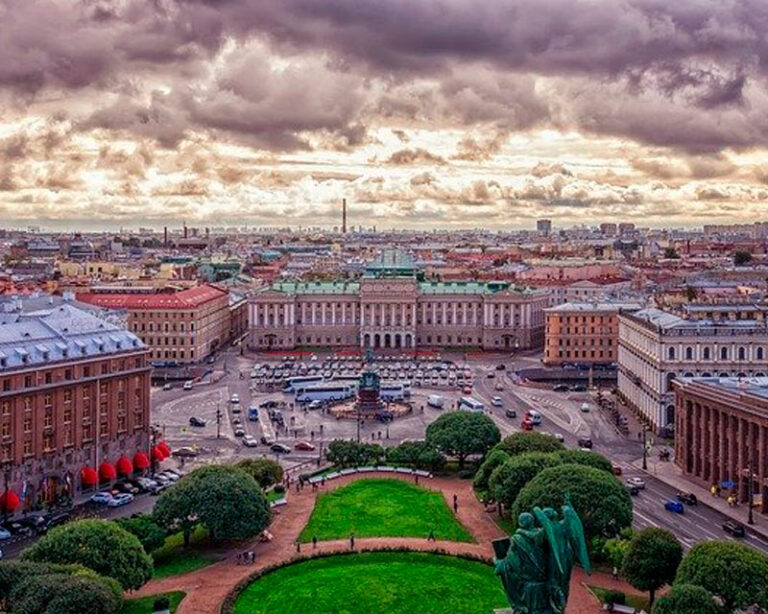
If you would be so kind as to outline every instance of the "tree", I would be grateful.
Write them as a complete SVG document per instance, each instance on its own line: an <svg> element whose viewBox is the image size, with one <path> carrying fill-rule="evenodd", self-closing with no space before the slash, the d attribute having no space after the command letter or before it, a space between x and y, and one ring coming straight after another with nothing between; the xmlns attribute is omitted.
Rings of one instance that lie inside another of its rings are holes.
<svg viewBox="0 0 768 614"><path fill-rule="evenodd" d="M542 471L547 468L561 464L557 455L538 452L531 452L512 457L502 465L496 468L489 479L489 489L495 500L501 503L508 509L512 507L520 492L524 487L528 483Z"/></svg>
<svg viewBox="0 0 768 614"><path fill-rule="evenodd" d="M145 551L149 553L163 546L168 533L155 522L151 516L143 515L133 517L119 518L115 521L119 526L137 537Z"/></svg>
<svg viewBox="0 0 768 614"><path fill-rule="evenodd" d="M53 529L22 554L22 559L28 561L67 564L78 564L93 570L99 574L113 578L126 590L139 588L150 579L152 572L152 560L144 550L138 538L111 521L90 519L71 522Z"/></svg>
<svg viewBox="0 0 768 614"><path fill-rule="evenodd" d="M631 525L632 519L632 502L626 488L612 475L591 467L572 464L565 464L544 469L521 490L515 501L512 512L515 519L523 512L532 510L535 506L558 508L565 502L566 494L569 494L574 508L582 519L587 539L597 535L613 536L622 529Z"/></svg>
<svg viewBox="0 0 768 614"><path fill-rule="evenodd" d="M556 455L562 463L570 463L589 466L613 474L613 466L610 460L596 452L574 449L569 449L557 453Z"/></svg>
<svg viewBox="0 0 768 614"><path fill-rule="evenodd" d="M658 600L652 610L652 614L719 614L720 610L715 602L711 593L702 587L688 584L674 585L669 592Z"/></svg>
<svg viewBox="0 0 768 614"><path fill-rule="evenodd" d="M443 454L425 441L409 441L387 449L386 452L386 459L387 463L395 465L403 465L431 471L438 471L444 466L446 460Z"/></svg>
<svg viewBox="0 0 768 614"><path fill-rule="evenodd" d="M768 557L749 547L735 542L713 540L698 543L688 552L678 569L675 584L694 584L702 587L714 595L721 598L728 611L756 604L763 608L768 608Z"/></svg>
<svg viewBox="0 0 768 614"><path fill-rule="evenodd" d="M383 447L377 444L349 441L341 439L335 439L329 445L326 454L326 458L335 465L342 467L346 467L375 465L379 464L384 457L385 453Z"/></svg>
<svg viewBox="0 0 768 614"><path fill-rule="evenodd" d="M268 526L271 519L271 511L264 493L253 477L241 469L230 466L208 466L197 469L184 477L161 495L155 506L154 516L158 524L169 531L181 529L184 533L184 544L188 545L192 529L198 523L207 529L212 539L247 539L259 533Z"/></svg>
<svg viewBox="0 0 768 614"><path fill-rule="evenodd" d="M743 251L738 251L733 254L733 261L735 266L742 266L748 264L752 259L751 253Z"/></svg>
<svg viewBox="0 0 768 614"><path fill-rule="evenodd" d="M426 442L448 456L457 457L459 464L459 468L463 468L466 458L471 455L477 455L484 456L501 438L499 430L491 418L481 413L458 411L445 413L428 426L426 432Z"/></svg>
<svg viewBox="0 0 768 614"><path fill-rule="evenodd" d="M564 446L553 436L548 434L536 432L517 432L505 438L497 447L512 456L529 452L556 452L564 450Z"/></svg>
<svg viewBox="0 0 768 614"><path fill-rule="evenodd" d="M664 249L664 258L669 259L679 259L680 257L677 251L674 247L668 247Z"/></svg>
<svg viewBox="0 0 768 614"><path fill-rule="evenodd" d="M91 614L114 614L119 611L122 605L122 598L114 593L105 582L103 578L95 577L76 576L65 574L44 574L30 577L20 582L13 590L10 600L13 612L17 614L80 614L84 612Z"/></svg>
<svg viewBox="0 0 768 614"><path fill-rule="evenodd" d="M623 561L622 574L632 586L639 590L648 591L651 606L654 601L656 591L665 585L673 582L683 554L682 546L672 533L663 529L651 527L637 532L631 540Z"/></svg>
<svg viewBox="0 0 768 614"><path fill-rule="evenodd" d="M252 476L264 490L275 484L283 482L284 472L282 466L278 463L270 459L264 458L253 459L249 458L240 461L236 466Z"/></svg>
<svg viewBox="0 0 768 614"><path fill-rule="evenodd" d="M505 451L497 447L489 452L475 475L473 483L474 488L481 493L489 490L489 479L496 468L502 465L511 458Z"/></svg>

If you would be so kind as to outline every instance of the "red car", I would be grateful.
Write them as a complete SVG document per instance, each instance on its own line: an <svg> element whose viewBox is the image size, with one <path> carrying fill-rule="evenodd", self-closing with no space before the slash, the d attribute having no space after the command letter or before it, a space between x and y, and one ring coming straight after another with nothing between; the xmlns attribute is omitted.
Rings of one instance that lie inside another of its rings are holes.
<svg viewBox="0 0 768 614"><path fill-rule="evenodd" d="M294 450L309 451L313 451L316 449L315 445L305 441L297 441L294 445Z"/></svg>
<svg viewBox="0 0 768 614"><path fill-rule="evenodd" d="M469 386L465 386L462 390L463 393L466 394L471 394L472 392L472 388Z"/></svg>
<svg viewBox="0 0 768 614"><path fill-rule="evenodd" d="M532 421L531 421L527 418L526 418L522 421L521 426L524 431L530 431L534 429L534 426Z"/></svg>

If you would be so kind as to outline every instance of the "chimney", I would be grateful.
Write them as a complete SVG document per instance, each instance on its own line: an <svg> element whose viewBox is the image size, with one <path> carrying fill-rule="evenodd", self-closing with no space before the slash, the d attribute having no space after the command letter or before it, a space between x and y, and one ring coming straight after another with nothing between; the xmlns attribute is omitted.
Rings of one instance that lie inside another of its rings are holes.
<svg viewBox="0 0 768 614"><path fill-rule="evenodd" d="M188 230L186 226L186 224L184 221L183 228L183 238L186 239L188 238Z"/></svg>
<svg viewBox="0 0 768 614"><path fill-rule="evenodd" d="M163 237L163 244L166 249L168 246L168 230L167 226L164 226Z"/></svg>
<svg viewBox="0 0 768 614"><path fill-rule="evenodd" d="M346 234L347 230L347 215L346 198L344 198L342 202L342 234Z"/></svg>

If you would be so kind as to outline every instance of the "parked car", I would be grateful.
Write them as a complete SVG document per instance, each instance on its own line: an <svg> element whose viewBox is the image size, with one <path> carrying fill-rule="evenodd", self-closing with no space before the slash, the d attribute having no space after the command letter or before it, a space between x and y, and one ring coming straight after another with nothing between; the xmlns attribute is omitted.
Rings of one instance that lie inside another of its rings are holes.
<svg viewBox="0 0 768 614"><path fill-rule="evenodd" d="M234 433L235 437L244 437L246 433L245 434L245 430L241 427L238 427L234 429Z"/></svg>
<svg viewBox="0 0 768 614"><path fill-rule="evenodd" d="M322 401L318 400L313 400L307 405L307 409L312 410L316 410L320 409L324 406L323 405Z"/></svg>
<svg viewBox="0 0 768 614"><path fill-rule="evenodd" d="M168 383L165 383L162 388L162 390L167 391L171 390L172 388L172 384Z"/></svg>
<svg viewBox="0 0 768 614"><path fill-rule="evenodd" d="M313 451L316 449L315 445L309 442L303 441L297 441L294 445L294 449L302 451Z"/></svg>
<svg viewBox="0 0 768 614"><path fill-rule="evenodd" d="M154 486L149 489L149 493L154 496L156 496L160 494L170 486L170 481L163 484L156 482Z"/></svg>
<svg viewBox="0 0 768 614"><path fill-rule="evenodd" d="M110 492L104 491L94 493L90 498L90 501L95 503L102 504L106 504L113 499L113 497Z"/></svg>
<svg viewBox="0 0 768 614"><path fill-rule="evenodd" d="M670 500L664 503L664 510L680 514L684 514L684 508L683 504L678 501L674 500Z"/></svg>
<svg viewBox="0 0 768 614"><path fill-rule="evenodd" d="M72 519L71 515L66 512L62 512L57 514L53 514L46 517L46 530L64 524Z"/></svg>
<svg viewBox="0 0 768 614"><path fill-rule="evenodd" d="M496 365L496 370L501 371L505 370L506 368L507 367L503 364L500 364Z"/></svg>
<svg viewBox="0 0 768 614"><path fill-rule="evenodd" d="M258 445L258 441L253 437L249 435L245 435L242 440L243 445L247 447L257 447Z"/></svg>
<svg viewBox="0 0 768 614"><path fill-rule="evenodd" d="M191 380L187 380L189 381L185 381L183 385L183 389L184 391L188 391L193 389L193 381Z"/></svg>
<svg viewBox="0 0 768 614"><path fill-rule="evenodd" d="M645 489L646 485L645 481L639 477L632 477L626 479L626 484L629 486L634 486L640 489Z"/></svg>
<svg viewBox="0 0 768 614"><path fill-rule="evenodd" d="M494 388L497 391L503 391L504 389L504 387L502 383L501 382L497 382Z"/></svg>
<svg viewBox="0 0 768 614"><path fill-rule="evenodd" d="M509 418L514 419L517 417L516 410L512 409L509 409L505 410L505 416Z"/></svg>
<svg viewBox="0 0 768 614"><path fill-rule="evenodd" d="M194 448L188 446L184 446L172 451L172 456L179 457L183 457L187 458L196 457L198 453Z"/></svg>
<svg viewBox="0 0 768 614"><path fill-rule="evenodd" d="M278 453L283 453L287 454L291 452L291 448L284 444L278 442L274 443L270 446L271 451Z"/></svg>
<svg viewBox="0 0 768 614"><path fill-rule="evenodd" d="M697 505L698 501L696 495L692 493L677 492L676 496L677 500L683 503L690 505Z"/></svg>
<svg viewBox="0 0 768 614"><path fill-rule="evenodd" d="M589 403L583 402L580 408L582 413L583 412L586 413L590 412L590 407Z"/></svg>
<svg viewBox="0 0 768 614"><path fill-rule="evenodd" d="M164 474L169 474L177 476L179 478L183 477L184 473L176 469L168 468L163 471Z"/></svg>
<svg viewBox="0 0 768 614"><path fill-rule="evenodd" d="M171 480L166 476L161 473L159 473L154 475L153 479L158 485L163 486L167 486L171 484Z"/></svg>
<svg viewBox="0 0 768 614"><path fill-rule="evenodd" d="M46 520L42 516L35 514L30 514L20 519L18 522L23 525L26 526L36 533L45 533L47 529L46 524Z"/></svg>
<svg viewBox="0 0 768 614"><path fill-rule="evenodd" d="M462 390L463 394L471 394L472 392L472 387L470 386L465 386Z"/></svg>
<svg viewBox="0 0 768 614"><path fill-rule="evenodd" d="M108 507L119 507L128 504L134 500L134 495L127 493L121 493L113 498L112 500L107 503Z"/></svg>
<svg viewBox="0 0 768 614"><path fill-rule="evenodd" d="M236 404L240 402L239 394L235 393L234 392L231 396L230 401L232 404Z"/></svg>
<svg viewBox="0 0 768 614"><path fill-rule="evenodd" d="M4 540L8 539L12 536L11 532L4 528L0 527L0 540Z"/></svg>
<svg viewBox="0 0 768 614"><path fill-rule="evenodd" d="M588 438L579 438L577 443L580 448L592 449L593 445L592 439Z"/></svg>
<svg viewBox="0 0 768 614"><path fill-rule="evenodd" d="M494 372L490 372L487 374L487 378L490 379L491 379L495 378L495 374Z"/></svg>
<svg viewBox="0 0 768 614"><path fill-rule="evenodd" d="M205 427L207 423L206 422L206 421L202 419L195 416L193 416L189 418L189 422L190 426L195 427Z"/></svg>
<svg viewBox="0 0 768 614"><path fill-rule="evenodd" d="M730 520L728 520L723 523L722 527L724 531L734 537L740 538L744 538L746 535L745 527L737 522Z"/></svg>
<svg viewBox="0 0 768 614"><path fill-rule="evenodd" d="M556 384L553 388L552 390L556 392L568 392L570 387L566 384L561 384L563 383L559 384Z"/></svg>
<svg viewBox="0 0 768 614"><path fill-rule="evenodd" d="M581 384L577 384L572 386L570 389L573 392L585 392L587 391L587 387L585 385Z"/></svg>
<svg viewBox="0 0 768 614"><path fill-rule="evenodd" d="M115 483L112 488L119 493L124 494L129 494L133 495L138 494L139 490L138 488L125 481L121 481Z"/></svg>
<svg viewBox="0 0 768 614"><path fill-rule="evenodd" d="M178 481L180 478L180 476L174 472L168 471L163 471L156 475L158 475L162 476L169 480L171 483Z"/></svg>
<svg viewBox="0 0 768 614"><path fill-rule="evenodd" d="M19 535L28 536L32 534L32 530L28 527L24 525L17 521L9 520L2 524L2 528L8 531L13 535Z"/></svg>

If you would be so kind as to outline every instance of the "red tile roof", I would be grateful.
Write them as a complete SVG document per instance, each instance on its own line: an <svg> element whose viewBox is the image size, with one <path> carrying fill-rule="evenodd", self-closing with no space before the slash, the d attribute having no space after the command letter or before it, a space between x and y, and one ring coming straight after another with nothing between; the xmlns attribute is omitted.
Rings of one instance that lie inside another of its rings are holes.
<svg viewBox="0 0 768 614"><path fill-rule="evenodd" d="M218 299L228 295L225 291L209 285L204 285L170 294L161 293L149 294L136 294L124 293L120 294L100 293L80 293L76 295L77 300L102 307L116 309L189 309L198 307L210 301Z"/></svg>

